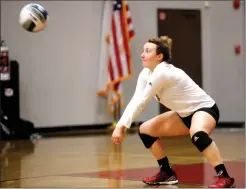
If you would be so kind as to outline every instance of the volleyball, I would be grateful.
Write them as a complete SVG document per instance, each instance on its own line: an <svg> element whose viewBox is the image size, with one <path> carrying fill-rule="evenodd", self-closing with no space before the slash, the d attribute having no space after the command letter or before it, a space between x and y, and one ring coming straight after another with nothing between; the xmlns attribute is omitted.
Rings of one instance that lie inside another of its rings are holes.
<svg viewBox="0 0 246 189"><path fill-rule="evenodd" d="M19 16L19 22L22 28L27 31L30 32L39 32L45 29L47 25L48 19L48 13L46 9L40 5L38 4L26 4L21 10Z"/></svg>

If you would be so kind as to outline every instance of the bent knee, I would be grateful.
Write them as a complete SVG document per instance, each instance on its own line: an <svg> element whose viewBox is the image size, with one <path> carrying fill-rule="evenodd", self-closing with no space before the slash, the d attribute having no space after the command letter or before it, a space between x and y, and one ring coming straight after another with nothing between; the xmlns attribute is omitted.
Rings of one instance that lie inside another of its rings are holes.
<svg viewBox="0 0 246 189"><path fill-rule="evenodd" d="M146 133L145 126L143 123L139 128L138 135L139 133L139 136L143 143L146 148L150 148L155 142L158 138L158 137L151 136L151 133L150 135L147 131Z"/></svg>
<svg viewBox="0 0 246 189"><path fill-rule="evenodd" d="M190 133L191 134L191 138L192 142L197 148L200 152L203 152L213 141L206 132L202 131L196 131L196 132L192 134Z"/></svg>
<svg viewBox="0 0 246 189"><path fill-rule="evenodd" d="M202 128L190 128L190 129L189 133L191 138L195 133L203 131L204 132L208 134L209 135L211 134Z"/></svg>
<svg viewBox="0 0 246 189"><path fill-rule="evenodd" d="M141 134L145 134L155 137L157 137L157 133L154 127L150 123L146 122L144 122L144 123L140 125L139 130L139 131Z"/></svg>
<svg viewBox="0 0 246 189"><path fill-rule="evenodd" d="M146 122L142 123L139 127L139 132L142 134L150 134L151 129L148 123Z"/></svg>
<svg viewBox="0 0 246 189"><path fill-rule="evenodd" d="M191 128L189 132L190 133L190 137L192 137L195 133L200 131L201 130L193 129Z"/></svg>

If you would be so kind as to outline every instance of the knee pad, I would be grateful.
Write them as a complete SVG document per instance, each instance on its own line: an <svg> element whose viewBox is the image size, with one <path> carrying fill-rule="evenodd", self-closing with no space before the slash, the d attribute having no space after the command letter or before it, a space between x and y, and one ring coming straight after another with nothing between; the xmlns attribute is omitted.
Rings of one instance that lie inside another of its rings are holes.
<svg viewBox="0 0 246 189"><path fill-rule="evenodd" d="M149 135L141 133L138 131L138 133L140 137L140 139L141 139L143 143L146 148L150 148L153 144L158 138L159 137L153 137Z"/></svg>
<svg viewBox="0 0 246 189"><path fill-rule="evenodd" d="M192 137L192 143L197 147L200 152L202 152L212 143L212 139L209 137L207 133L203 131L198 131L200 132L196 132Z"/></svg>

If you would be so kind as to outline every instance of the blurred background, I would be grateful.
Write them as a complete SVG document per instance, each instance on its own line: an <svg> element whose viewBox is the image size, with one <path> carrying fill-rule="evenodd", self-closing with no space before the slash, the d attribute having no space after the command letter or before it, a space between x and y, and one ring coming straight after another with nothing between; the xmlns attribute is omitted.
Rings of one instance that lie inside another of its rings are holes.
<svg viewBox="0 0 246 189"><path fill-rule="evenodd" d="M112 20L105 20L106 1L1 1L1 38L9 50L9 60L11 68L10 80L6 81L2 78L1 85L1 141L5 142L13 138L18 139L37 139L62 135L78 135L82 137L84 133L96 134L103 131L109 138L112 130L108 128L119 118L119 114L109 113L108 108L108 99L98 95L98 91L106 87L108 77L105 73L107 62L102 54L107 49L103 45L107 35L106 30L110 31L106 24ZM130 77L121 82L117 89L123 103L120 111L122 112L134 93L137 77L142 68L140 56L143 44L150 38L163 35L167 35L173 39L173 64L183 69L216 101L220 109L221 116L217 129L226 129L231 131L239 127L241 134L245 132L245 59L245 1L230 0L228 1L128 1L127 13L129 22L128 26L132 31L132 39L129 38L130 58L129 62L131 69ZM32 2L40 4L49 12L49 18L47 27L44 31L37 33L25 32L19 25L18 20L20 9L25 5ZM133 129L143 122L164 111L154 99L148 106L133 125ZM12 137L3 125L10 126L10 130L15 130ZM18 144L18 150L22 147Z"/></svg>
<svg viewBox="0 0 246 189"><path fill-rule="evenodd" d="M104 9L104 1L63 1L35 2L44 6L49 13L50 19L45 31L38 33L29 33L24 31L18 23L19 10L30 1L1 1L1 36L10 50L9 55L11 60L16 60L19 64L19 80L20 116L34 122L36 127L50 127L110 123L112 118L105 109L105 102L96 95L98 87L100 60L100 48L102 24L102 17ZM127 104L135 89L137 77L142 68L140 57L142 46L149 38L167 34L173 38L173 57L180 61L174 62L177 66L181 65L183 69L193 73L189 74L216 100L221 111L220 122L234 122L243 123L245 119L245 89L244 28L245 18L243 1L238 9L233 8L233 1L128 1L135 33L135 37L131 41L132 63L132 77L124 82L124 100ZM144 121L159 113L159 105L153 100L149 106L137 120ZM235 51L236 46L240 46L241 50L238 55ZM162 18L165 13L167 18Z"/></svg>

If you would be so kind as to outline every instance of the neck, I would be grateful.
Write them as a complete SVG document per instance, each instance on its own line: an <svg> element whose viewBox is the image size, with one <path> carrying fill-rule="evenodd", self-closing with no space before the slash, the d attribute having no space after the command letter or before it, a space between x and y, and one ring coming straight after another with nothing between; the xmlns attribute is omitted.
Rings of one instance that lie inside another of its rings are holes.
<svg viewBox="0 0 246 189"><path fill-rule="evenodd" d="M154 67L148 68L152 71L150 72L153 72L157 65L158 65L163 62L158 62L158 63L153 66Z"/></svg>

